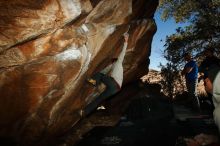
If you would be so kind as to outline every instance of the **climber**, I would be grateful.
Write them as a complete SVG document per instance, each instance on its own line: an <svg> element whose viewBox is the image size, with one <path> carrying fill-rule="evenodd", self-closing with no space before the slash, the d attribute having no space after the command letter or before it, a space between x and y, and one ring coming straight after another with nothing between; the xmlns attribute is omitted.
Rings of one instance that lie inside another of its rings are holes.
<svg viewBox="0 0 220 146"><path fill-rule="evenodd" d="M118 92L121 88L123 80L123 67L122 65L126 51L129 35L127 32L123 35L125 41L123 47L123 48L118 57L119 58L114 58L112 59L112 63L106 67L101 71L97 73L91 78L87 80L90 83L97 87L102 83L104 83L106 87L104 91L93 101L87 105L85 109L83 110L81 110L81 116L83 116L83 117L87 115L93 110L103 101L114 94Z"/></svg>

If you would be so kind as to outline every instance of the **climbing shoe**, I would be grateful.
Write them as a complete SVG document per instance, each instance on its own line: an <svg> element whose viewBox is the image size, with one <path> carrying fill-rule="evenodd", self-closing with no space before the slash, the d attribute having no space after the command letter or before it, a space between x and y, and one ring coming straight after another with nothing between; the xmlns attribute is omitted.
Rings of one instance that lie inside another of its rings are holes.
<svg viewBox="0 0 220 146"><path fill-rule="evenodd" d="M91 78L87 79L88 82L94 86L96 86L96 80L95 80Z"/></svg>

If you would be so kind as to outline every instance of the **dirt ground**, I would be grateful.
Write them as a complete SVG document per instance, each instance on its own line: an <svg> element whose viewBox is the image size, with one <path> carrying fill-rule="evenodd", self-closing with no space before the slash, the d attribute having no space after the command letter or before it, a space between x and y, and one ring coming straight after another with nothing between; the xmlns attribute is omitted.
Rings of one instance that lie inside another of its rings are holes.
<svg viewBox="0 0 220 146"><path fill-rule="evenodd" d="M186 144L181 140L186 137L192 137L201 132L211 134L218 134L217 129L213 121L211 107L210 109L204 100L202 103L202 108L201 112L195 112L183 105L174 102L165 97L161 93L155 92L149 92L149 88L148 91L143 91L142 94L138 94L138 97L133 100L126 110L126 111L121 117L120 121L114 126L98 126L93 129L83 136L82 140L76 146L101 146L105 145L112 146L164 146L183 146ZM104 110L102 111L96 111L99 112L105 112Z"/></svg>
<svg viewBox="0 0 220 146"><path fill-rule="evenodd" d="M62 146L66 145L77 146L149 146L184 146L183 138L192 137L202 132L205 133L218 135L217 127L215 126L212 115L212 109L206 100L201 100L201 112L195 112L180 102L173 101L162 94L158 85L154 84L146 87L136 88L134 93L135 84L125 90L126 95L123 92L124 97L119 100L112 101L110 108L117 104L116 108L112 108L110 113L108 109L109 108L95 111L90 118L86 118L84 123L82 122L80 130L72 130L68 135L57 140L60 142L50 146ZM0 138L0 146L17 146L14 142L6 138ZM75 141L76 139L82 139L76 142ZM81 133L87 133L82 135Z"/></svg>

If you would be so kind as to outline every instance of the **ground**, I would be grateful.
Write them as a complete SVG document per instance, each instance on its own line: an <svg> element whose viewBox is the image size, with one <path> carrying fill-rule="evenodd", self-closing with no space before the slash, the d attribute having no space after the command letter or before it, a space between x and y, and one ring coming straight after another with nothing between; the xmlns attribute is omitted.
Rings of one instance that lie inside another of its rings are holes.
<svg viewBox="0 0 220 146"><path fill-rule="evenodd" d="M167 98L160 93L152 93L148 91L143 93L145 94L140 94L135 98L133 100L127 108L120 120L116 125L112 126L98 126L83 136L81 141L76 146L101 146L105 145L112 146L139 146L143 145L150 146L184 146L183 138L188 137L192 137L202 132L205 133L218 134L217 129L214 123L212 115L212 108L208 108L208 106L204 100L202 103L202 108L201 112L195 112L183 105L173 101ZM101 111L96 112L105 112L105 110Z"/></svg>
<svg viewBox="0 0 220 146"><path fill-rule="evenodd" d="M183 138L188 137L192 137L202 132L205 133L209 133L218 135L217 128L214 123L212 115L212 110L213 110L206 100L201 100L202 108L201 112L195 112L186 106L186 103L182 102L183 98L180 100L173 100L160 93L160 86L155 84L151 85L142 85L139 89L138 85L132 84L132 86L127 87L119 96L123 96L123 98L115 99L110 100L111 105L105 109L99 110L96 111L80 122L76 129L71 130L58 141L54 140L55 143L51 146L62 146L66 145L77 146L102 146L106 145L111 146L173 146L185 146ZM16 146L16 144L6 138L0 138L0 146Z"/></svg>

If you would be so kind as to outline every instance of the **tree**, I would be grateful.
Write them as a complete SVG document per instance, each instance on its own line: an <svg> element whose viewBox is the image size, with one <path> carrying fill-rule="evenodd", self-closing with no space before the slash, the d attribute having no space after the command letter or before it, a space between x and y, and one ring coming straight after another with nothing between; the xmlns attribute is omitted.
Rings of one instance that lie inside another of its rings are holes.
<svg viewBox="0 0 220 146"><path fill-rule="evenodd" d="M162 86L163 92L168 96L173 98L176 94L180 92L180 93L184 91L184 85L182 81L181 75L180 75L179 71L175 65L175 64L170 63L168 62L165 66L161 66L161 74L162 80L160 82Z"/></svg>
<svg viewBox="0 0 220 146"><path fill-rule="evenodd" d="M167 19L172 18L177 22L186 22L190 25L184 28L179 28L176 33L168 37L166 43L166 50L173 50L175 49L182 52L186 51L194 53L198 58L201 52L208 47L216 48L219 55L220 49L219 50L220 44L220 0L161 0L159 6L159 10L162 14L162 19L166 21ZM175 48L177 43L179 48Z"/></svg>
<svg viewBox="0 0 220 146"><path fill-rule="evenodd" d="M175 94L174 88L175 86L175 82L179 80L181 83L181 79L178 75L177 71L183 67L183 61L182 56L186 51L194 55L198 62L204 57L200 54L204 51L203 50L209 47L215 48L218 55L220 54L220 0L160 0L159 9L161 13L162 20L166 21L168 19L173 18L177 23L181 22L185 22L189 24L187 27L177 29L175 34L167 36L165 45L164 56L168 62L166 65L162 66L161 73L164 78L168 83L163 82L164 86L170 95Z"/></svg>

